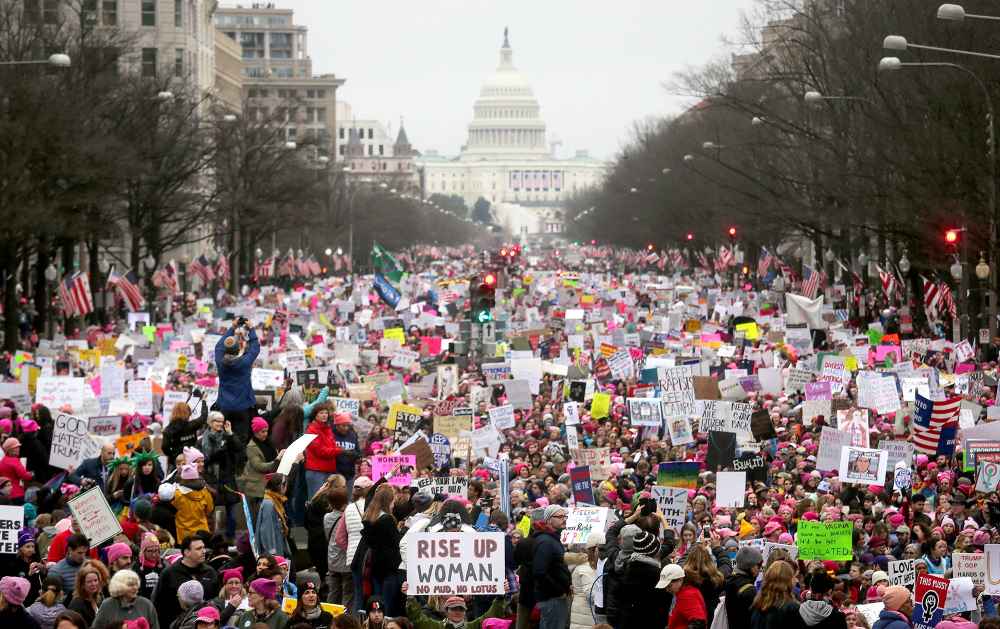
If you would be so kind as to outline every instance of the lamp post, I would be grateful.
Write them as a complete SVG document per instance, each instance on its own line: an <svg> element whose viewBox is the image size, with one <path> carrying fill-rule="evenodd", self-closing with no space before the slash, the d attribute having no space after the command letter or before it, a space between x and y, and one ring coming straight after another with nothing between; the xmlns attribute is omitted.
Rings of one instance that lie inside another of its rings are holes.
<svg viewBox="0 0 1000 629"><path fill-rule="evenodd" d="M811 90L804 93L804 100L808 105L817 106L826 101L858 101L872 104L871 100L865 97L844 95L825 95L819 91Z"/></svg>
<svg viewBox="0 0 1000 629"><path fill-rule="evenodd" d="M994 295L987 282L990 276L991 270L990 266L986 261L984 253L981 250L979 261L974 268L975 274L980 283L981 296L980 320L985 317L989 317L987 306L993 303L994 299ZM993 335L991 335L984 341L980 332L980 345L988 344ZM988 322L987 329L991 330Z"/></svg>
<svg viewBox="0 0 1000 629"><path fill-rule="evenodd" d="M156 265L156 261L152 254L148 254L141 260L146 270L146 276L149 295L149 310L151 324L156 322L155 293L155 289L152 280L152 275Z"/></svg>
<svg viewBox="0 0 1000 629"><path fill-rule="evenodd" d="M46 281L46 297L47 301L46 316L46 336L49 340L53 339L54 332L53 327L53 314L52 310L53 292L53 285L58 276L58 272L55 266L50 263L44 271L44 277Z"/></svg>
<svg viewBox="0 0 1000 629"><path fill-rule="evenodd" d="M962 21L966 18L994 21L1000 21L1000 17L984 15L972 14L966 13L964 8L960 5L956 4L943 4L938 7L937 14L938 19L949 21Z"/></svg>
<svg viewBox="0 0 1000 629"><path fill-rule="evenodd" d="M998 215L996 174L997 170L995 119L994 105L988 88L979 75L963 65L947 62L902 62L896 57L884 57L879 61L879 71L895 71L907 68L941 68L957 70L970 76L982 92L987 110L987 160L988 174L986 184L988 198L990 222L989 227L989 258L996 264L998 253L997 230L1000 226L1000 219ZM997 302L991 298L989 310L989 328L991 337L996 336L997 322ZM905 49L906 39L896 36L888 36L885 41L885 46L898 44L894 38L901 39ZM963 237L963 264L967 261L965 246L967 239ZM1000 56L976 53L975 56L984 56L1000 59ZM966 54L962 51L948 51ZM913 48L918 46L909 43Z"/></svg>
<svg viewBox="0 0 1000 629"><path fill-rule="evenodd" d="M51 55L45 59L39 60L13 61L8 61L0 62L0 66L42 65L48 65L54 67L71 67L71 59L69 55L61 53L57 53Z"/></svg>

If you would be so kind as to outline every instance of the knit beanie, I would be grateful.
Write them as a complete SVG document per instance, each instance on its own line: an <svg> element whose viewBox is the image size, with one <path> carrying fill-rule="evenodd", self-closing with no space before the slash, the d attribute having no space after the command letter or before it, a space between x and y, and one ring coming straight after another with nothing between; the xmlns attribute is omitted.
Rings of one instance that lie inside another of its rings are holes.
<svg viewBox="0 0 1000 629"><path fill-rule="evenodd" d="M634 552L634 540L637 535L643 531L633 523L622 528L621 531L622 540L621 549L626 554Z"/></svg>
<svg viewBox="0 0 1000 629"><path fill-rule="evenodd" d="M178 589L177 594L179 601L189 607L204 601L204 592L202 584L196 580L190 580L181 584Z"/></svg>
<svg viewBox="0 0 1000 629"><path fill-rule="evenodd" d="M650 557L654 557L659 553L660 544L654 535L646 531L641 531L635 537L633 541L633 549L634 553L644 555Z"/></svg>
<svg viewBox="0 0 1000 629"><path fill-rule="evenodd" d="M892 611L898 611L904 605L906 601L910 600L910 591L906 588L902 586L889 586L884 593L882 599L886 609Z"/></svg>

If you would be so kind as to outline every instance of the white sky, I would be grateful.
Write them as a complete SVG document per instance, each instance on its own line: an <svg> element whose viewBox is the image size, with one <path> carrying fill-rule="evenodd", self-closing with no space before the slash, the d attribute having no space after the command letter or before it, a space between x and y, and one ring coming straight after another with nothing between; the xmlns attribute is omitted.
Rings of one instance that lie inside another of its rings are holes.
<svg viewBox="0 0 1000 629"><path fill-rule="evenodd" d="M527 76L539 100L550 143L555 135L563 141L562 156L586 147L596 157L611 158L624 143L634 120L681 111L692 101L667 94L661 84L679 70L730 55L721 37L736 38L742 11L752 8L753 0L484 0L276 0L276 6L295 9L295 22L309 27L309 50L316 73L334 73L347 81L337 96L351 104L356 118L373 118L392 123L394 132L403 116L410 141L419 150L436 149L449 156L457 153L464 140L480 85L496 68L504 26L509 26L515 66Z"/></svg>

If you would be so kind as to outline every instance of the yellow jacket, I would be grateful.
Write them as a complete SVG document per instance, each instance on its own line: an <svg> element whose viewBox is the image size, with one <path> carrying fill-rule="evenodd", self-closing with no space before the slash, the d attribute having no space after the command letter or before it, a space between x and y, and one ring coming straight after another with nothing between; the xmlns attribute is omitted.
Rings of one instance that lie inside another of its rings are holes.
<svg viewBox="0 0 1000 629"><path fill-rule="evenodd" d="M214 504L211 494L205 486L203 480L198 482L188 481L189 486L179 485L172 502L177 511L175 518L177 540L182 541L188 536L200 531L210 531L209 520L214 510Z"/></svg>

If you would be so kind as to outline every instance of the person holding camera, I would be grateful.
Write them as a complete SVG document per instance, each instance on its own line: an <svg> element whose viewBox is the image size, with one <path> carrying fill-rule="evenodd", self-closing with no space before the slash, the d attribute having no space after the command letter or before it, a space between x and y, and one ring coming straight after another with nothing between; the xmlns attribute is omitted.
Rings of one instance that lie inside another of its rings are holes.
<svg viewBox="0 0 1000 629"><path fill-rule="evenodd" d="M249 440L251 418L255 416L256 401L251 381L251 370L260 350L260 345L255 329L245 317L239 317L220 339L215 348L216 367L219 375L218 407L231 426L233 433L245 448Z"/></svg>

